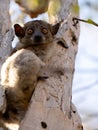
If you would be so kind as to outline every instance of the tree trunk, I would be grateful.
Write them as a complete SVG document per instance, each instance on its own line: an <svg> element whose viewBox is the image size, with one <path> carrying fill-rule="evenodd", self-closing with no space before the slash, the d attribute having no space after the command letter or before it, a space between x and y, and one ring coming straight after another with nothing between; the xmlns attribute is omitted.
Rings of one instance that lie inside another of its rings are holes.
<svg viewBox="0 0 98 130"><path fill-rule="evenodd" d="M61 21L59 20L64 20L57 36L63 38L70 48L66 49L58 44L56 46L54 49L55 54L52 57L48 62L47 64L53 68L57 69L58 73L53 72L49 78L44 81L39 81L36 88L31 100L30 105L25 117L20 126L20 130L39 130L43 129L54 130L83 130L83 129L80 118L75 107L72 103L72 82L74 70L75 57L77 50L77 46L79 34L79 30L75 30L77 29L72 26L72 16L71 12L72 6L76 4L76 0L61 0L61 9L57 16L54 16L50 17L50 22Z"/></svg>
<svg viewBox="0 0 98 130"><path fill-rule="evenodd" d="M10 55L12 47L11 48L11 44L13 39L14 34L13 36L13 30L11 28L11 24L9 12L9 8L10 0L0 0L0 72L1 70L2 65L6 58ZM3 112L5 111L6 105L5 93L4 88L2 88L1 84L0 86L0 113L1 111ZM1 127L3 126L0 126L0 130L2 129Z"/></svg>
<svg viewBox="0 0 98 130"><path fill-rule="evenodd" d="M8 0L0 0L0 70L1 72L1 67L6 58L8 57L11 52L11 43L13 39L13 30L11 28L11 24L9 12L9 5L10 1ZM5 96L3 88L2 88L0 84L0 111L4 111L5 105Z"/></svg>
<svg viewBox="0 0 98 130"><path fill-rule="evenodd" d="M53 16L51 17L55 20L53 22L57 21L64 20L57 36L63 38L66 42L68 44L69 48L67 49L57 44L54 49L55 54L52 57L47 63L50 67L55 68L53 72L49 72L51 76L47 79L43 81L38 81L38 83L34 93L31 100L30 105L23 121L22 121L19 129L22 130L39 130L43 129L52 130L83 130L83 129L80 118L78 114L76 109L72 103L72 82L74 70L74 65L75 57L77 50L77 45L79 33L79 31L75 29L72 25L72 19L71 8L73 4L77 4L75 0L61 0L61 9L57 16ZM11 50L11 42L13 38L13 32L11 28L11 24L8 12L9 12L9 0L1 0L0 3L0 55L0 70L2 65L2 64L9 54L10 54ZM3 111L5 107L4 99L4 92L2 88L0 86L0 110ZM50 16L50 21L52 21L51 18ZM55 72L56 68L58 70Z"/></svg>

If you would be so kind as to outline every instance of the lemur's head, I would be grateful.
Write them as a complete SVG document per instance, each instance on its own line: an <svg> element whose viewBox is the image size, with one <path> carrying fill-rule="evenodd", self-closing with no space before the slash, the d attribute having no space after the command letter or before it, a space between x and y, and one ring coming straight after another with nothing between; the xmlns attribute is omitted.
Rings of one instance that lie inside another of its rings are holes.
<svg viewBox="0 0 98 130"><path fill-rule="evenodd" d="M52 25L44 21L40 20L34 20L36 21L31 21L26 23L25 25L24 23L24 27L22 27L18 24L15 24L14 27L15 33L16 35L19 39L22 44L35 45L44 44L48 44L46 43L52 42L52 41L54 37L58 31L60 24L61 23L58 23L54 25Z"/></svg>

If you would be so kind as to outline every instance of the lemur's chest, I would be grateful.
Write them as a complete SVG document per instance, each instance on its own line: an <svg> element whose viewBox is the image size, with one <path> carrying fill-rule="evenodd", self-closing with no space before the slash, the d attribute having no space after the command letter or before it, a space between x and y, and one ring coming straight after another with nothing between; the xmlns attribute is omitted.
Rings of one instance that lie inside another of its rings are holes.
<svg viewBox="0 0 98 130"><path fill-rule="evenodd" d="M35 54L43 61L47 60L51 57L49 56L52 55L52 51L54 46L53 43L51 43L47 45L42 45L29 47L27 48L35 53L33 54Z"/></svg>

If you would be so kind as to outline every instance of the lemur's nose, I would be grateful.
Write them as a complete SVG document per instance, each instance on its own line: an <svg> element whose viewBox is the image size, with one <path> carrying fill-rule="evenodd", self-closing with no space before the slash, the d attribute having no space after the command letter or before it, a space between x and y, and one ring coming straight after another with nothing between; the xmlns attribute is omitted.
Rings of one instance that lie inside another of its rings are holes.
<svg viewBox="0 0 98 130"><path fill-rule="evenodd" d="M34 38L34 42L42 42L42 36L40 35L35 35Z"/></svg>

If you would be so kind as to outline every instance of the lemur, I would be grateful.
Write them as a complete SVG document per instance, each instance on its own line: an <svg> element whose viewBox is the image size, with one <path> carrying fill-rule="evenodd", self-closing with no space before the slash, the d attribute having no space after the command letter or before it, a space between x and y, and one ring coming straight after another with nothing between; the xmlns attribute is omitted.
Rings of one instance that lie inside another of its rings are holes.
<svg viewBox="0 0 98 130"><path fill-rule="evenodd" d="M2 114L1 115L1 122L14 123L20 123L20 122L23 118L28 107L29 102L31 98L33 92L36 86L37 82L37 80L40 74L40 70L45 66L44 62L50 57L54 39L54 37L58 31L59 27L60 27L60 23L58 23L54 25L52 25L44 21L40 20L34 20L36 21L31 21L24 24L24 27L20 26L19 24L15 24L14 27L15 33L19 40L19 42L15 48L14 51L17 51L14 53L9 57L7 59L4 63L1 70L1 84L5 89L6 100L7 104L5 112Z"/></svg>

